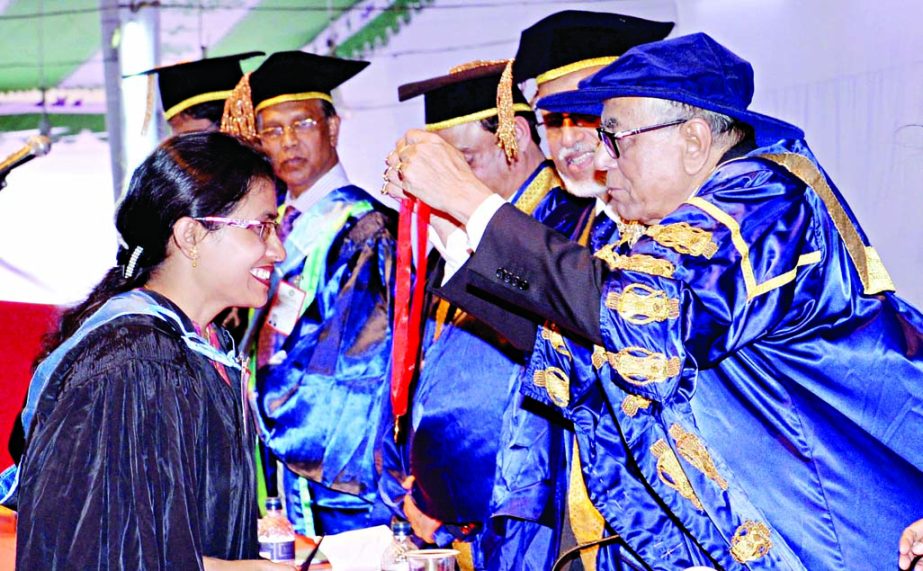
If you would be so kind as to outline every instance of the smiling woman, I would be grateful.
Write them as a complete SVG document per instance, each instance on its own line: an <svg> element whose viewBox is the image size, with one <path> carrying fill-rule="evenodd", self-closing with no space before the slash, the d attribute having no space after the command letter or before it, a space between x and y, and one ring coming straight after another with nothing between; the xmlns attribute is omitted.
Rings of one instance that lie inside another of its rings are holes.
<svg viewBox="0 0 923 571"><path fill-rule="evenodd" d="M228 334L210 322L218 312L229 306L256 306L265 304L273 265L285 256L275 230L276 210L272 169L262 155L226 134L200 133L168 139L137 169L115 219L124 243L117 262L85 301L64 315L59 333L49 340L46 355L36 370L22 417L28 444L7 499L18 505L17 566L23 568L140 568L219 569L226 561L257 558L255 483L252 462L253 434L248 434L240 365L233 357ZM286 569L265 561L239 561L234 568Z"/></svg>

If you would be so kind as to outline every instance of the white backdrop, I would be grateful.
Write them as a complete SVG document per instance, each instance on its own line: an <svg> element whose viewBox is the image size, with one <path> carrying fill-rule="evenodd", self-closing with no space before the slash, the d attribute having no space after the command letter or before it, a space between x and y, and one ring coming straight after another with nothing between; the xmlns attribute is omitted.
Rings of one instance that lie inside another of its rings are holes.
<svg viewBox="0 0 923 571"><path fill-rule="evenodd" d="M810 145L850 203L895 280L900 295L923 307L923 286L917 278L923 268L923 226L916 222L923 212L923 48L923 35L918 32L923 3L909 0L651 0L567 2L544 0L438 0L420 13L370 59L374 63L335 95L344 120L339 153L353 180L377 195L384 156L405 129L420 125L423 115L421 101L397 102L396 87L403 83L446 73L451 66L470 60L512 57L520 31L546 15L565 8L611 11L678 22L673 35L705 31L754 64L756 76L755 109L798 124L805 129ZM58 144L49 156L33 161L9 177L10 187L0 193L0 299L64 302L80 299L111 262L115 252L106 144L86 135L69 144ZM22 134L8 134L0 140L0 153L12 152L25 138Z"/></svg>

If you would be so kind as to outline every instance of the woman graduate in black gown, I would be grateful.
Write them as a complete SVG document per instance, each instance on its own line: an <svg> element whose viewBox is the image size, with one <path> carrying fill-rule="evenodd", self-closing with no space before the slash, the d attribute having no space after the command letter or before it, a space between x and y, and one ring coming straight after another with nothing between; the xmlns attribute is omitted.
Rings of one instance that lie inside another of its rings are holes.
<svg viewBox="0 0 923 571"><path fill-rule="evenodd" d="M255 307L266 303L272 267L285 256L275 231L277 217L273 171L260 154L222 133L199 133L167 139L136 171L115 220L125 246L119 251L119 266L112 268L84 302L64 315L60 332L49 342L48 355L37 368L23 417L28 443L19 469L17 563L19 569L284 569L290 567L257 560L255 480L252 449L255 434L242 402L241 367L234 359L229 335L211 322L227 306Z"/></svg>

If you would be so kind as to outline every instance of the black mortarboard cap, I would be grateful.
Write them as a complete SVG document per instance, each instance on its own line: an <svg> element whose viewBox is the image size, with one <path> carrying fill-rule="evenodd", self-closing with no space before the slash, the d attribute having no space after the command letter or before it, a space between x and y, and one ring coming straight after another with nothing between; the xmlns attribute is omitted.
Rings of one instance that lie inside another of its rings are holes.
<svg viewBox="0 0 923 571"><path fill-rule="evenodd" d="M228 97L243 75L240 64L241 60L263 55L265 52L254 51L238 54L204 59L155 68L136 75L157 75L161 101L165 118L169 119L197 104L214 101L223 101Z"/></svg>
<svg viewBox="0 0 923 571"><path fill-rule="evenodd" d="M403 85L398 88L398 97L401 102L424 94L424 112L426 130L437 131L461 124L499 116L498 138L508 157L514 157L518 151L512 132L512 117L517 112L533 112L520 89L512 83L511 60L487 61L478 60L452 68L449 74Z"/></svg>
<svg viewBox="0 0 923 571"><path fill-rule="evenodd" d="M607 65L627 50L637 45L660 40L666 37L675 25L671 22L658 22L620 14L567 10L550 15L522 32L513 68L514 79L518 84L534 77L539 84L588 67Z"/></svg>
<svg viewBox="0 0 923 571"><path fill-rule="evenodd" d="M249 81L254 113L270 105L288 101L319 99L333 103L331 91L357 74L370 64L366 61L350 60L318 55L299 51L286 51L272 54L251 74Z"/></svg>
<svg viewBox="0 0 923 571"><path fill-rule="evenodd" d="M507 64L506 60L498 62L472 62L471 67L459 66L449 74L403 85L398 88L398 99L404 101L424 94L424 113L427 130L438 130L462 123L488 118L498 114L497 95L502 74ZM518 87L512 85L512 101L515 111L531 111L531 107Z"/></svg>

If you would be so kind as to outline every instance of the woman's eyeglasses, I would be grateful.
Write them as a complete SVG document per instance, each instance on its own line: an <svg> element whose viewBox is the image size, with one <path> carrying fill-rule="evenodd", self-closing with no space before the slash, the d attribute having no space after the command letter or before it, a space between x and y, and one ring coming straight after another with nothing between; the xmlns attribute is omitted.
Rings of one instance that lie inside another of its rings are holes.
<svg viewBox="0 0 923 571"><path fill-rule="evenodd" d="M265 221L257 220L250 220L210 216L204 217L193 218L197 221L218 224L222 224L240 228L249 229L255 232L262 241L266 242L273 233L278 234L279 222L274 220Z"/></svg>

